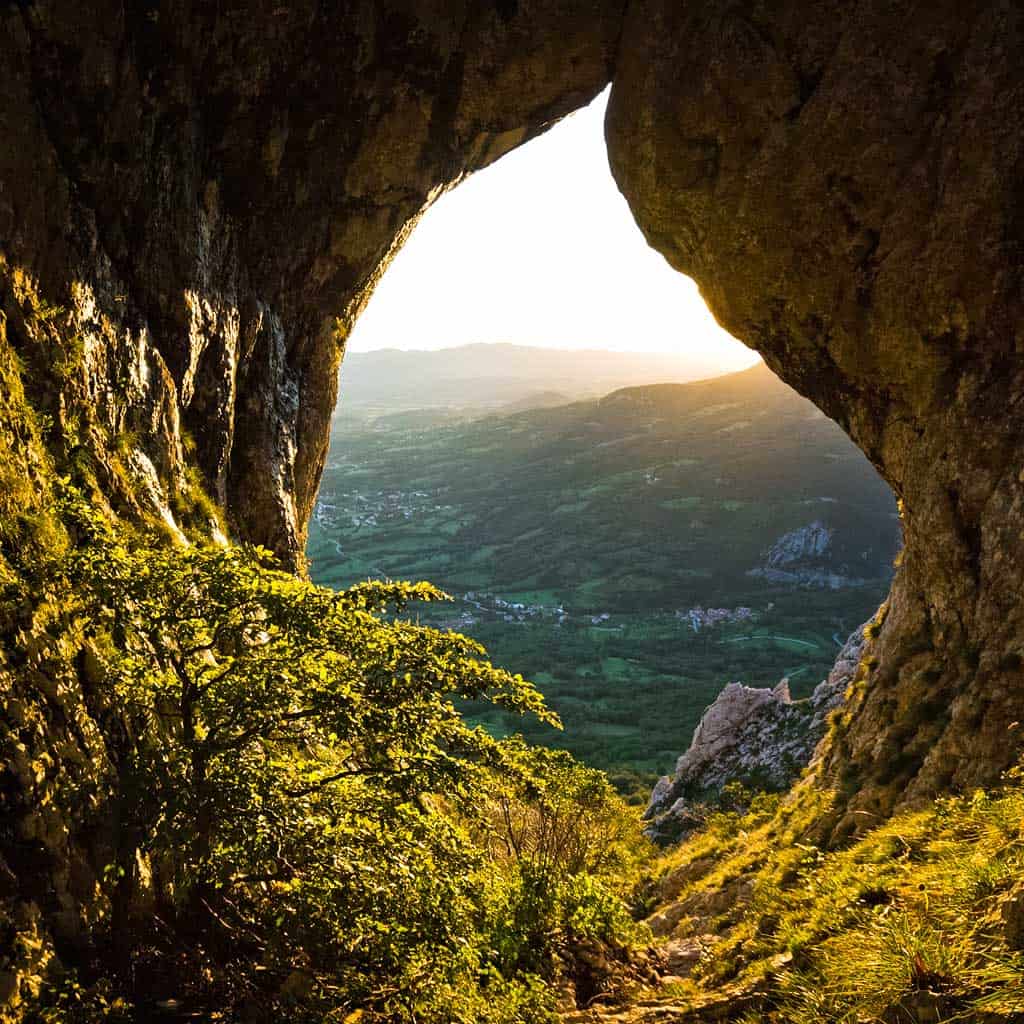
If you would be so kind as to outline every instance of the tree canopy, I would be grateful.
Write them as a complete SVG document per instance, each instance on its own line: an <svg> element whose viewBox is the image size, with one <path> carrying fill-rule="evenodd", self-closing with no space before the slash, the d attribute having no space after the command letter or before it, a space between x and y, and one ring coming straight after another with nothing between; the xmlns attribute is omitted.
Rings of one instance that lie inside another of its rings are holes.
<svg viewBox="0 0 1024 1024"><path fill-rule="evenodd" d="M628 918L607 879L627 860L627 812L601 775L563 755L533 750L516 737L498 739L464 720L460 702L485 700L559 726L532 684L491 664L478 644L464 636L421 626L407 616L410 603L446 599L431 585L371 581L337 593L277 569L270 554L260 548L169 545L166 540L116 528L73 493L61 507L75 542L65 568L78 599L90 671L119 728L110 864L111 942L123 948L124 970L149 976L148 989L158 991L161 958L194 960L194 991L182 994L198 1003L288 1005L290 1018L440 1021L533 1021L547 1018L561 939L572 926L597 932L628 928Z"/></svg>

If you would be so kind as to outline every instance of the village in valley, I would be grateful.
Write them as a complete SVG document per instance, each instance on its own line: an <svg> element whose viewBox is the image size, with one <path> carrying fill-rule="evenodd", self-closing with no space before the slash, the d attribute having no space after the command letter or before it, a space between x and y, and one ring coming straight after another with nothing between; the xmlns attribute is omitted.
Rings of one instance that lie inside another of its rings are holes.
<svg viewBox="0 0 1024 1024"><path fill-rule="evenodd" d="M451 513L454 507L440 503L437 496L421 490L411 491L389 490L370 493L353 492L340 495L321 493L314 509L313 519L322 527L331 531L373 529L398 520L408 521L420 516ZM620 630L625 626L615 622L613 612L601 610L572 615L562 603L550 604L509 600L486 590L470 590L452 597L465 606L457 615L444 618L438 626L459 631L469 629L483 621L496 620L509 624L523 624L549 620L556 628L572 620L597 628ZM694 633L726 625L756 621L758 614L750 607L706 607L698 606L675 610L672 614L675 620L690 627ZM342 542L336 539L338 554L343 552Z"/></svg>

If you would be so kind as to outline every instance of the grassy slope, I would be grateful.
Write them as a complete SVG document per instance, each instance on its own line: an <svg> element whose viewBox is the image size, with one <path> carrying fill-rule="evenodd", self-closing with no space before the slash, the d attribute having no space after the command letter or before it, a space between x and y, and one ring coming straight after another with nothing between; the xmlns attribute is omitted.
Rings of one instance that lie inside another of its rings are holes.
<svg viewBox="0 0 1024 1024"><path fill-rule="evenodd" d="M673 897L659 908L675 907L680 919L675 936L704 934L705 953L694 978L674 987L670 994L683 1003L728 984L744 990L753 984L768 996L749 1021L807 1024L830 1021L1017 1020L1024 1011L1024 785L1019 774L1000 791L941 799L922 810L897 816L843 849L827 853L806 840L807 827L828 800L826 794L806 781L776 811L769 802L745 817L721 815L703 832L673 852L662 865L660 893Z"/></svg>

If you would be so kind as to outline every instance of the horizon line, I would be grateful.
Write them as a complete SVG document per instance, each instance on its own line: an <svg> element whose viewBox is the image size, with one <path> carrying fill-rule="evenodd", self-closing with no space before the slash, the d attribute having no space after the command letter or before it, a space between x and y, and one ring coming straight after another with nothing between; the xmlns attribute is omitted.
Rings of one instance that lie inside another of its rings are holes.
<svg viewBox="0 0 1024 1024"><path fill-rule="evenodd" d="M397 345L389 345L362 350L356 349L350 350L346 349L345 356L364 356L379 353L392 353L409 354L413 353L436 354L469 348L518 348L539 351L575 353L607 353L635 357L650 356L672 358L685 358L687 354L685 347L678 350L639 350L611 348L598 345L582 348L511 341L476 341L429 348L410 347L404 348ZM761 355L754 349L749 350L755 362L763 361Z"/></svg>

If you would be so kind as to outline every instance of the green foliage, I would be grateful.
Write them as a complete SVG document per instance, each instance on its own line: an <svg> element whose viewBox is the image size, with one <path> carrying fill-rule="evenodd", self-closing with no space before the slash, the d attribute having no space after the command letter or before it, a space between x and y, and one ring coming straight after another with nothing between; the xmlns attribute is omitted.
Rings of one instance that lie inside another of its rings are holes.
<svg viewBox="0 0 1024 1024"><path fill-rule="evenodd" d="M632 932L620 892L608 879L635 859L636 822L601 776L562 754L533 751L517 739L499 740L464 720L456 704L477 699L558 725L533 685L488 663L480 646L463 636L416 625L401 614L410 602L436 602L446 596L428 584L367 582L337 594L275 569L269 554L259 548L175 547L116 530L72 492L61 511L78 544L66 563L88 646L121 724L117 764L117 834L105 883L111 895L110 941L122 950L126 970L160 988L142 951L163 951L151 964L187 949L195 1002L229 1005L240 996L297 1021L362 1010L370 1021L540 1021L549 1016L555 956L580 935L621 942Z"/></svg>
<svg viewBox="0 0 1024 1024"><path fill-rule="evenodd" d="M44 424L27 400L22 382L23 368L17 354L8 343L5 317L0 312L0 451L6 453L0 461L0 587L20 576L34 581L39 579L41 569L64 550L66 542L61 524L47 507L52 466L43 441Z"/></svg>
<svg viewBox="0 0 1024 1024"><path fill-rule="evenodd" d="M505 971L525 969L551 978L555 963L572 961L575 945L581 938L614 944L640 937L623 901L645 856L652 850L639 836L638 816L624 805L603 773L580 765L566 752L515 745L519 771L505 774L488 798L488 845L492 860L509 883L503 889L503 904L498 908L497 961Z"/></svg>
<svg viewBox="0 0 1024 1024"><path fill-rule="evenodd" d="M34 311L35 318L42 323L47 323L65 317L67 313L66 307L52 304L41 298L37 304Z"/></svg>
<svg viewBox="0 0 1024 1024"><path fill-rule="evenodd" d="M184 478L184 488L171 494L170 505L178 523L188 534L191 528L199 538L209 536L211 525L223 532L224 528L222 511L208 494L203 476L197 465L191 464L186 467ZM183 440L183 447L187 454L194 455L195 443L187 435Z"/></svg>
<svg viewBox="0 0 1024 1024"><path fill-rule="evenodd" d="M96 1024L101 1021L111 1024L132 1024L134 1018L131 1005L121 996L113 993L107 979L93 985L83 985L72 971L47 980L43 987L41 1006L30 1011L25 1024Z"/></svg>
<svg viewBox="0 0 1024 1024"><path fill-rule="evenodd" d="M81 372L85 357L85 341L81 334L75 334L65 339L63 348L52 363L51 372L58 381L63 383L71 380Z"/></svg>

